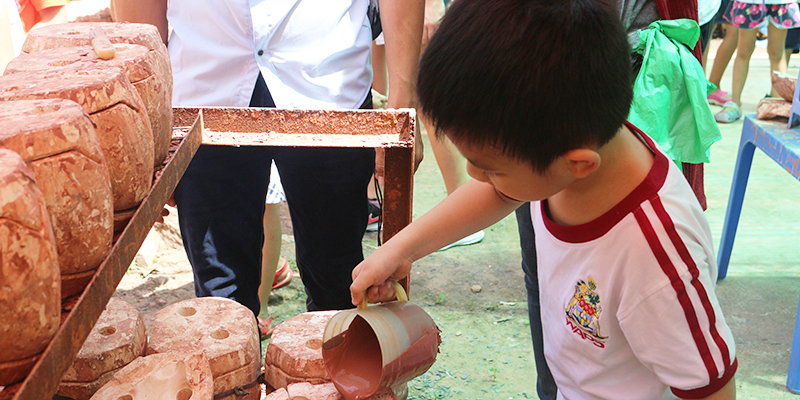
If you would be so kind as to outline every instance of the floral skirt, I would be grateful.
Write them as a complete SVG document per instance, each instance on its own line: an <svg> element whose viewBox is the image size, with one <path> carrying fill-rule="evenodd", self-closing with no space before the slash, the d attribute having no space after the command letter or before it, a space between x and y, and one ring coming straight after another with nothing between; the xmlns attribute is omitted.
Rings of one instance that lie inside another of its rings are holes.
<svg viewBox="0 0 800 400"><path fill-rule="evenodd" d="M728 6L723 18L728 22L741 29L755 29L770 22L778 28L785 29L800 27L800 8L796 2L785 4L756 4L746 3L734 0Z"/></svg>

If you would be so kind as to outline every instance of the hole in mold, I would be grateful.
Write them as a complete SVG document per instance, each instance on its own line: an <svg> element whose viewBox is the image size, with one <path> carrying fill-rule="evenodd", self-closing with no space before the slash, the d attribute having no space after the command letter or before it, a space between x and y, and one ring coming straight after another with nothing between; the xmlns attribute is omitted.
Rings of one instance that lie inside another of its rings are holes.
<svg viewBox="0 0 800 400"><path fill-rule="evenodd" d="M307 397L303 396L295 396L290 399L291 400L310 400Z"/></svg>
<svg viewBox="0 0 800 400"><path fill-rule="evenodd" d="M118 330L112 326L108 326L101 328L99 331L100 335L107 336L114 334Z"/></svg>
<svg viewBox="0 0 800 400"><path fill-rule="evenodd" d="M185 317L191 316L193 315L197 312L195 308L189 307L182 307L177 310L178 314Z"/></svg>
<svg viewBox="0 0 800 400"><path fill-rule="evenodd" d="M79 35L83 33L84 32L73 31L69 31L71 32L66 32L65 35Z"/></svg>
<svg viewBox="0 0 800 400"><path fill-rule="evenodd" d="M189 400L194 392L189 388L182 388L176 395L176 400Z"/></svg>
<svg viewBox="0 0 800 400"><path fill-rule="evenodd" d="M121 396L116 400L133 400L133 397L130 395L123 395L125 396Z"/></svg>
<svg viewBox="0 0 800 400"><path fill-rule="evenodd" d="M220 340L227 338L230 335L228 331L224 329L220 329L216 330L211 333L211 337L215 339Z"/></svg>
<svg viewBox="0 0 800 400"><path fill-rule="evenodd" d="M313 350L317 350L321 348L322 346L322 340L320 339L312 339L310 340L309 340L305 343L306 347L307 347Z"/></svg>

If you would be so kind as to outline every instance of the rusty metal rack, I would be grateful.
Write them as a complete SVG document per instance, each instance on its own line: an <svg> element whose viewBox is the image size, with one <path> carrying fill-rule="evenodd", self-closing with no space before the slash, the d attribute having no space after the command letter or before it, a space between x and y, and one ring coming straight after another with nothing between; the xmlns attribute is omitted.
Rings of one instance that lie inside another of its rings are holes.
<svg viewBox="0 0 800 400"><path fill-rule="evenodd" d="M388 240L411 221L413 168L414 158L413 149L416 119L414 109L383 111L378 110L338 111L294 110L242 108L173 108L173 125L190 127L186 135L178 139L180 143L164 167L158 173L150 192L114 244L111 251L81 294L65 300L62 304L61 326L25 380L0 391L0 400L39 400L52 398L57 390L60 378L71 364L131 263L141 245L201 143L211 145L308 147L352 147L385 149L384 198L383 213L384 239Z"/></svg>

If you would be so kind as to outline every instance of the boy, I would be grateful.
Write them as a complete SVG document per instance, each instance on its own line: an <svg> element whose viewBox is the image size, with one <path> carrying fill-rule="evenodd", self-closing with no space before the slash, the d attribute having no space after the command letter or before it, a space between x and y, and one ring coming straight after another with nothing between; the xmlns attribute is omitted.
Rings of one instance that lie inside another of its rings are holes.
<svg viewBox="0 0 800 400"><path fill-rule="evenodd" d="M387 279L407 276L412 262L461 237L487 227L509 214L523 201L530 201L536 236L545 354L556 381L560 399L659 399L674 396L689 399L734 399L736 362L733 339L714 293L716 275L711 234L699 204L679 170L647 136L625 121L631 101L629 46L614 6L599 0L458 0L448 12L421 61L418 86L421 107L466 158L472 179L381 247L353 270L352 301L357 305L367 291L372 302L392 298Z"/></svg>

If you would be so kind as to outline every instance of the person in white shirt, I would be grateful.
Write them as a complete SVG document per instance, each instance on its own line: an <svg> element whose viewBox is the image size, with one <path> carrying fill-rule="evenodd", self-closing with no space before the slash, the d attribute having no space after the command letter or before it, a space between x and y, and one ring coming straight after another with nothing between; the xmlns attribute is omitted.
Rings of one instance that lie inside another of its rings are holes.
<svg viewBox="0 0 800 400"><path fill-rule="evenodd" d="M183 242L194 271L196 295L232 298L259 314L258 292L263 235L262 220L271 164L274 159L288 200L294 231L298 265L308 298L307 310L339 309L352 307L348 290L352 268L363 259L361 242L367 221L367 185L374 170L375 152L371 149L251 147L201 146L175 191ZM168 24L172 29L168 42L174 81L173 106L266 107L320 109L371 108L372 71L369 60L372 29L367 16L369 0L170 0L116 0L114 9L117 20L152 23L159 28L166 42ZM391 91L387 104L391 108L415 106L413 86L422 32L423 0L380 0L382 26L385 36Z"/></svg>

